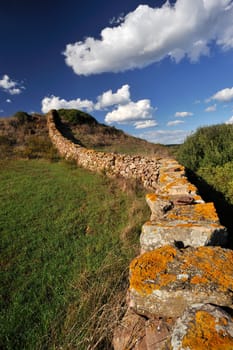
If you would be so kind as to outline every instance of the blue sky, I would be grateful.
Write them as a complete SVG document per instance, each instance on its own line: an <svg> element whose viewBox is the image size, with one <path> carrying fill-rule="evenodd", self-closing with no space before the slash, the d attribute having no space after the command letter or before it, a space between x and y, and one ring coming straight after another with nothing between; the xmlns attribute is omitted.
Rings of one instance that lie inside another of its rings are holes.
<svg viewBox="0 0 233 350"><path fill-rule="evenodd" d="M0 117L9 116L19 111L46 113L50 108L77 108L88 112L100 122L117 127L132 135L146 139L152 142L166 144L183 142L184 138L201 126L222 123L233 123L233 0L200 0L146 1L128 0L111 2L107 0L49 0L43 1L19 0L1 0L0 10Z"/></svg>

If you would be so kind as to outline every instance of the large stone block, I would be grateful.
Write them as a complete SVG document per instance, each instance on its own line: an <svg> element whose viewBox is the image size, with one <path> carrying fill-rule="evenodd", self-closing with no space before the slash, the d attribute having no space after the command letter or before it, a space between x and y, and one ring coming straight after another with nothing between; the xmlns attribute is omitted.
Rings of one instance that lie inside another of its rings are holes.
<svg viewBox="0 0 233 350"><path fill-rule="evenodd" d="M199 222L193 223L180 220L169 221L163 220L165 221L153 222L146 222L142 227L142 232L140 236L141 252L151 251L157 248L161 247L165 245L172 245L180 247L188 247L186 246L196 247L208 245L215 246L226 246L228 236L227 231L225 227L218 224L212 223Z"/></svg>
<svg viewBox="0 0 233 350"><path fill-rule="evenodd" d="M130 286L129 290L130 300L130 305L137 313L148 316L173 317L177 317L181 316L187 306L198 303L213 303L214 305L233 307L233 251L217 247L203 247L195 248L177 249L171 246L165 246L143 254L133 260L130 265Z"/></svg>
<svg viewBox="0 0 233 350"><path fill-rule="evenodd" d="M202 350L206 349L213 350L233 350L233 320L231 316L220 308L216 306L199 304L191 307L185 311L181 318L177 320L172 332L171 338L167 345L169 349L178 350Z"/></svg>
<svg viewBox="0 0 233 350"><path fill-rule="evenodd" d="M195 247L207 245L216 245L225 246L227 243L227 231L225 227L220 225L218 217L213 203L200 203L201 201L196 202L194 198L190 196L161 196L154 194L147 194L146 200L151 210L151 221L147 222L143 225L140 240L142 252L149 251L167 244L171 245L186 246L191 246Z"/></svg>

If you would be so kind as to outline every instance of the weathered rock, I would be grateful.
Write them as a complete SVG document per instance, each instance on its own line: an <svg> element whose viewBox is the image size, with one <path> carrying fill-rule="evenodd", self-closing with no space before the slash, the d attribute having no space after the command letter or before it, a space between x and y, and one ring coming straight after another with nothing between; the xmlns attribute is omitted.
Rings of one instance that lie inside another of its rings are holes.
<svg viewBox="0 0 233 350"><path fill-rule="evenodd" d="M198 221L205 221L219 223L219 219L216 212L213 202L207 203L199 199L202 198L198 196L199 200L196 200L197 196L193 197L189 195L158 195L153 193L146 195L146 201L151 210L151 221L161 218L168 220L179 220L195 222Z"/></svg>
<svg viewBox="0 0 233 350"><path fill-rule="evenodd" d="M231 316L220 308L209 304L205 305L200 305L192 306L184 312L183 316L176 321L169 343L168 348L175 350L233 350L233 320Z"/></svg>
<svg viewBox="0 0 233 350"><path fill-rule="evenodd" d="M136 258L130 263L130 286L129 290L130 298L130 305L137 313L148 316L165 317L180 317L187 306L198 303L212 303L216 305L233 307L233 251L217 247L209 247L189 248L180 250L170 246L165 246L149 252L147 252Z"/></svg>
<svg viewBox="0 0 233 350"><path fill-rule="evenodd" d="M161 196L154 194L147 194L146 200L151 210L151 221L145 223L142 227L142 232L140 238L142 252L149 251L168 244L171 245L177 245L180 247L191 246L195 247L207 245L213 245L226 246L228 234L225 227L220 225L218 217L213 203L195 203L187 205L181 204L182 201L191 202L193 197L189 196L184 196L180 197L174 196ZM176 204L178 200L180 204Z"/></svg>
<svg viewBox="0 0 233 350"><path fill-rule="evenodd" d="M181 220L173 221L167 221L162 221L156 222L146 222L142 227L142 232L140 236L141 253L148 251L150 251L165 245L173 245L179 247L188 247L186 246L196 247L208 245L215 246L225 246L227 242L228 233L225 227L217 224L213 224L202 222L193 223L187 222Z"/></svg>
<svg viewBox="0 0 233 350"><path fill-rule="evenodd" d="M114 350L132 349L135 350L147 350L145 339L145 329L146 319L135 313L132 310L128 309L126 313L119 326L115 329L113 337L113 344Z"/></svg>
<svg viewBox="0 0 233 350"><path fill-rule="evenodd" d="M115 329L113 338L113 342L114 350L123 350L127 349L134 350L162 350L166 344L170 336L172 327L175 321L174 319L160 319L155 317L152 319L147 320L146 318L136 314L136 313L129 309L128 309L120 325Z"/></svg>
<svg viewBox="0 0 233 350"><path fill-rule="evenodd" d="M190 195L194 196L197 195L197 188L189 182L185 176L185 172L184 167L180 166L176 161L172 160L168 162L169 161L165 160L161 163L161 168L158 180L158 183L160 188L160 192L164 195Z"/></svg>

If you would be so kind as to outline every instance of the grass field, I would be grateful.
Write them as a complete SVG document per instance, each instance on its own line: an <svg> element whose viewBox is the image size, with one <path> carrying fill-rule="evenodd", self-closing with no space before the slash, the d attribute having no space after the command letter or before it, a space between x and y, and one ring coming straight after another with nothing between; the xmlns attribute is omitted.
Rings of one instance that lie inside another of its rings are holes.
<svg viewBox="0 0 233 350"><path fill-rule="evenodd" d="M124 300L126 292L129 262L137 252L138 236L143 222L150 217L144 201L144 193L131 185L126 185L120 181L112 181L101 175L97 175L78 168L71 163L61 162L53 163L41 160L19 160L17 161L0 161L0 223L1 245L1 333L0 348L13 350L33 349L77 349L81 350L94 349L111 349L110 344L113 329L124 309Z"/></svg>

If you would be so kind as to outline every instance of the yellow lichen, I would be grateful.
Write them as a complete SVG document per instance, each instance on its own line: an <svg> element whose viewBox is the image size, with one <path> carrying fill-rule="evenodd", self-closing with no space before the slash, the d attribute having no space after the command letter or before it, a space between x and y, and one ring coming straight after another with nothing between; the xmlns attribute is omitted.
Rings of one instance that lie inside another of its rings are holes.
<svg viewBox="0 0 233 350"><path fill-rule="evenodd" d="M205 311L201 310L196 312L195 322L190 322L188 331L183 339L182 344L182 348L187 348L191 350L227 350L233 350L233 338L227 333L222 331L220 328L226 326L228 320L224 318L217 319L209 313Z"/></svg>
<svg viewBox="0 0 233 350"><path fill-rule="evenodd" d="M162 183L167 182L168 175L165 173L161 173L159 179L160 182Z"/></svg>
<svg viewBox="0 0 233 350"><path fill-rule="evenodd" d="M201 278L198 279L198 276L193 277L191 280L191 284L202 284L211 283L216 284L216 287L221 291L225 291L229 289L233 289L233 251L226 251L220 248L204 247L199 247L191 253L186 255L181 266L182 272L187 272L190 267L195 268L200 272Z"/></svg>
<svg viewBox="0 0 233 350"><path fill-rule="evenodd" d="M197 204L195 205L195 209L196 213L206 219L213 221L218 221L218 216L217 216L215 208L213 203L200 203L202 204Z"/></svg>
<svg viewBox="0 0 233 350"><path fill-rule="evenodd" d="M197 275L193 277L190 282L192 284L203 284L208 283L208 279L205 277L198 275Z"/></svg>
<svg viewBox="0 0 233 350"><path fill-rule="evenodd" d="M150 200L150 201L154 202L158 199L158 195L157 195L154 193L150 193L146 195L146 199Z"/></svg>
<svg viewBox="0 0 233 350"><path fill-rule="evenodd" d="M191 219L190 217L184 215L180 215L180 213L172 212L172 210L169 214L168 212L167 218L170 220L176 220L187 221Z"/></svg>
<svg viewBox="0 0 233 350"><path fill-rule="evenodd" d="M172 274L166 274L167 267L168 263L172 261L177 253L175 248L171 246L164 246L153 251L147 252L136 258L131 262L130 267L131 274L130 279L130 288L134 289L138 292L143 295L152 293L152 291L168 284L176 279L176 276Z"/></svg>
<svg viewBox="0 0 233 350"><path fill-rule="evenodd" d="M173 188L173 187L175 188L181 186L185 186L188 192L191 193L196 193L197 189L195 186L188 182L187 178L185 177L173 177L173 180L167 181L165 181L164 176L161 180L160 178L160 182L163 183L167 182L167 183L164 188L165 191L167 192Z"/></svg>

